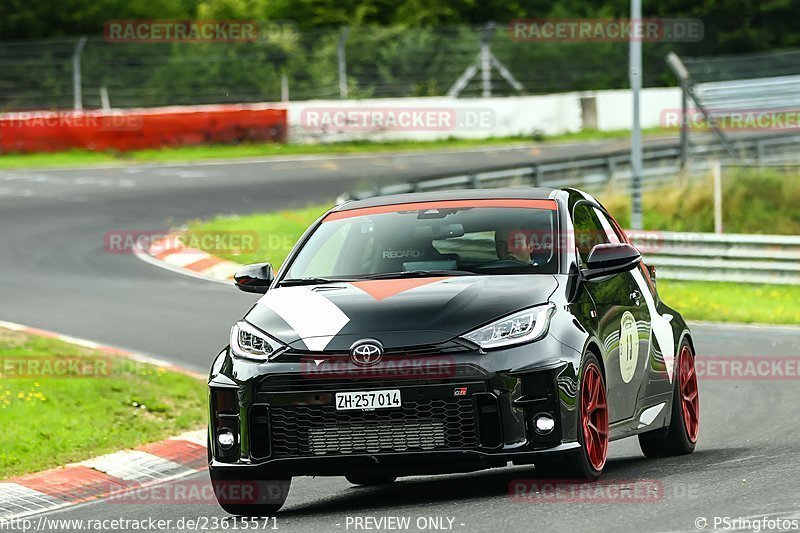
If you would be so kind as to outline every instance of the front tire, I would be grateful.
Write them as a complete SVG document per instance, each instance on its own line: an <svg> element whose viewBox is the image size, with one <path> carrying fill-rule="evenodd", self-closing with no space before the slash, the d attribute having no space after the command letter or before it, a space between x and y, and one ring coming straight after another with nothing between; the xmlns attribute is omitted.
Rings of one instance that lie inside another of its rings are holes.
<svg viewBox="0 0 800 533"><path fill-rule="evenodd" d="M654 458L690 454L695 450L699 429L699 392L694 361L695 357L687 340L681 342L677 364L672 405L671 421L668 427L639 435L640 448L646 457Z"/></svg>
<svg viewBox="0 0 800 533"><path fill-rule="evenodd" d="M220 506L229 514L247 517L270 517L275 515L285 503L291 484L291 477L276 472L238 473L232 473L210 469L210 477L215 496Z"/></svg>
<svg viewBox="0 0 800 533"><path fill-rule="evenodd" d="M579 450L552 462L536 463L536 470L542 475L557 478L593 481L599 478L607 460L609 440L609 416L605 381L599 362L594 354L590 353L585 357L580 383L580 393L578 399L578 440L581 446Z"/></svg>

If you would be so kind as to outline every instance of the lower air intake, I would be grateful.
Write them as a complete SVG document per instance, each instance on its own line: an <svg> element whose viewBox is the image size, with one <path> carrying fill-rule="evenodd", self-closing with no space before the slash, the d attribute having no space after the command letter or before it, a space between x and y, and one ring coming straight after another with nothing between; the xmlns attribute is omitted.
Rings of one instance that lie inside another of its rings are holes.
<svg viewBox="0 0 800 533"><path fill-rule="evenodd" d="M383 451L430 450L445 447L445 425L440 422L421 422L417 423L395 423L379 426L356 425L315 428L309 430L309 449L315 455L324 455L329 453L342 454L349 454L357 452L365 452L376 453Z"/></svg>
<svg viewBox="0 0 800 533"><path fill-rule="evenodd" d="M478 448L479 443L474 404L471 398L450 398L415 402L404 402L402 408L370 411L338 411L331 405L301 406L270 406L270 428L273 457L286 457L439 450L466 450Z"/></svg>

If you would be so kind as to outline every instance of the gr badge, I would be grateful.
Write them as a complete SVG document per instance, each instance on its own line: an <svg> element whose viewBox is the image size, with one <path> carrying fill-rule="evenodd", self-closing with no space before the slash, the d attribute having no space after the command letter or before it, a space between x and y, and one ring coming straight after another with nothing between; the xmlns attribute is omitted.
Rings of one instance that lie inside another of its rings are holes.
<svg viewBox="0 0 800 533"><path fill-rule="evenodd" d="M624 382L629 383L633 378L637 367L639 347L639 343L638 332L635 318L631 313L626 311L622 316L620 331L620 336L619 355L621 375Z"/></svg>

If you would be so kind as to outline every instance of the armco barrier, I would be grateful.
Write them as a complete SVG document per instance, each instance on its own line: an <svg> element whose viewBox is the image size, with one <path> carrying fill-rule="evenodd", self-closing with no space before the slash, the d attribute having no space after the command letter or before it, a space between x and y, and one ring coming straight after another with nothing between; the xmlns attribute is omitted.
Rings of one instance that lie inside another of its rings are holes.
<svg viewBox="0 0 800 533"><path fill-rule="evenodd" d="M48 152L78 148L92 150L129 150L170 146L257 141L285 142L287 138L287 113L285 109L256 105L222 105L106 111L64 112L25 112L0 115L0 152Z"/></svg>
<svg viewBox="0 0 800 533"><path fill-rule="evenodd" d="M786 284L800 284L800 236L692 233L628 230L628 237L640 250L648 263L657 267L658 276L666 279Z"/></svg>
<svg viewBox="0 0 800 533"><path fill-rule="evenodd" d="M428 171L412 181L367 189L342 194L337 200L342 201L385 195L465 188L490 188L516 186L575 187L591 192L597 192L613 185L617 191L627 192L631 181L630 150L624 149L599 154L563 156L549 159L537 158L526 165L518 163L484 167L476 172L456 174L449 170ZM797 166L800 162L797 147L800 142L800 134L789 134L741 136L731 142L740 159L731 158L723 146L711 139L709 144L697 144L690 147L691 163L688 168L690 175L707 176L713 160L736 166ZM641 178L644 189L656 189L673 182L680 173L679 163L680 149L676 142L665 141L644 146Z"/></svg>

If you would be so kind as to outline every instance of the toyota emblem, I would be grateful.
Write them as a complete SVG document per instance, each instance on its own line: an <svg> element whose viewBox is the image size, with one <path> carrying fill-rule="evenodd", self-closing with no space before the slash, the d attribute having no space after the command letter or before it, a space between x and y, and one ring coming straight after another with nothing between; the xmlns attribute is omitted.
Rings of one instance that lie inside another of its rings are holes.
<svg viewBox="0 0 800 533"><path fill-rule="evenodd" d="M351 347L350 354L350 359L355 365L362 366L371 366L379 363L382 359L384 351L383 347L378 341L370 339L365 339L357 342Z"/></svg>

